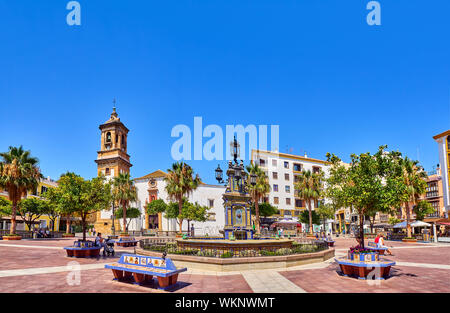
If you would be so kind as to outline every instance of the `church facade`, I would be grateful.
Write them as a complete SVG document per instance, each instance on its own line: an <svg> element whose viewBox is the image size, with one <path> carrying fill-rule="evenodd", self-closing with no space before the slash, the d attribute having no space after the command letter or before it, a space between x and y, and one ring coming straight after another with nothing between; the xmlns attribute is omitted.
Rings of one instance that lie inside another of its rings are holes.
<svg viewBox="0 0 450 313"><path fill-rule="evenodd" d="M101 132L100 149L97 153L97 175L104 175L108 180L122 173L129 173L132 166L127 150L127 144L129 129L123 124L114 108L109 120L99 126ZM165 190L166 184L164 180L167 174L163 171L158 170L134 180L138 196L137 202L130 205L137 208L141 211L141 218L131 219L128 229L138 231L144 230L163 231L178 231L178 225L176 219L166 219L163 213L152 215L146 214L146 205L150 202L161 198L167 203L172 202ZM225 187L221 185L200 184L188 197L190 202L210 207L207 222L190 222L189 226L193 225L196 235L218 235L220 230L224 227L225 221L222 195L225 191ZM112 210L106 210L96 213L94 226L97 231L106 234L111 234L112 220ZM115 219L115 227L116 231L123 229L122 220ZM188 221L183 221L182 230L188 230Z"/></svg>

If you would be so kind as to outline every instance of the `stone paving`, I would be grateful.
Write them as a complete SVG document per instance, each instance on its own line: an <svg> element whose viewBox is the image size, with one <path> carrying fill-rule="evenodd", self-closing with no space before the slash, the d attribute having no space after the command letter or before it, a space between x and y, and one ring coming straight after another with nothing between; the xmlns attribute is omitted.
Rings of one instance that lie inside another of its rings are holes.
<svg viewBox="0 0 450 313"><path fill-rule="evenodd" d="M75 293L84 292L102 293L107 292L142 292L163 293L167 292L196 293L206 292L217 293L302 293L347 292L450 292L450 244L387 242L394 255L383 257L398 263L391 271L392 276L384 281L365 281L340 276L338 267L332 258L325 262L280 269L227 272L202 271L190 269L179 276L179 283L173 290L163 291L150 286L139 286L129 283L121 283L114 281L110 270L104 269L104 264L116 261L122 252L133 253L134 248L116 248L116 257L83 259L67 258L63 247L71 244L75 239L65 239L0 241L0 292L71 292ZM336 238L336 257L345 255L349 246L355 245L354 239L346 238ZM78 262L80 270L80 284L73 284L70 262Z"/></svg>

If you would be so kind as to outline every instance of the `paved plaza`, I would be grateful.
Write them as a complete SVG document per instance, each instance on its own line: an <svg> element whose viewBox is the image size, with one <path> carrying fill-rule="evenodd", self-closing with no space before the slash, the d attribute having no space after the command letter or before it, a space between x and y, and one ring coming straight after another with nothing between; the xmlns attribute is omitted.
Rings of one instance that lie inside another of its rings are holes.
<svg viewBox="0 0 450 313"><path fill-rule="evenodd" d="M217 293L312 293L345 292L430 292L434 293L450 292L450 244L386 242L392 248L393 256L385 256L384 259L393 260L396 264L391 271L391 277L384 281L364 281L353 278L341 277L338 273L338 268L333 259L324 262L282 269L261 270L232 272L213 272L188 269L185 273L180 274L179 283L174 290L164 291L155 288L113 281L113 276L110 270L104 269L104 265L116 261L122 252L134 253L134 248L116 247L116 257L83 259L68 258L63 247L71 244L74 239L51 239L45 240L0 241L0 292L154 292L198 293L202 292ZM336 238L335 252L337 257L346 255L347 248L355 244L354 239ZM74 267L72 262L78 262L80 271L80 284L70 283L71 271Z"/></svg>

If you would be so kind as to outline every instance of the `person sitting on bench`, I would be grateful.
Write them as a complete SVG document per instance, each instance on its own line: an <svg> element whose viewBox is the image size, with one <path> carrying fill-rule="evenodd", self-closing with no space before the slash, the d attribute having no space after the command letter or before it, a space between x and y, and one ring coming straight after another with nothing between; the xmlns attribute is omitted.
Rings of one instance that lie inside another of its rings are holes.
<svg viewBox="0 0 450 313"><path fill-rule="evenodd" d="M384 236L381 232L375 240L375 244L376 243L378 248L387 248L386 252L390 255L392 255L391 251L388 248L385 244L384 237ZM377 240L378 238L378 242Z"/></svg>
<svg viewBox="0 0 450 313"><path fill-rule="evenodd" d="M98 233L96 238L95 241L95 245L98 246L103 247L103 248L105 252L105 246L106 246L104 242L104 238L103 240L102 235L101 233Z"/></svg>

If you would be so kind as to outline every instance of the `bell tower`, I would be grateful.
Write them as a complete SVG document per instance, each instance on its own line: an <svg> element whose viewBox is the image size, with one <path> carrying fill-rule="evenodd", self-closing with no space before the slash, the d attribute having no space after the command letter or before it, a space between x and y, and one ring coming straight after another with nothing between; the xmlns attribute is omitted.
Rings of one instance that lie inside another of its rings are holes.
<svg viewBox="0 0 450 313"><path fill-rule="evenodd" d="M129 130L125 126L119 119L115 106L109 120L99 126L101 133L101 149L97 152L98 156L95 162L97 163L98 171L98 175L102 174L107 177L114 177L119 175L119 173L129 173L132 166L130 162L130 157L127 153L127 138Z"/></svg>
<svg viewBox="0 0 450 313"><path fill-rule="evenodd" d="M129 173L132 166L130 162L130 157L127 153L127 138L129 130L120 120L116 111L115 105L114 107L109 120L99 126L101 133L101 143L100 150L96 152L98 155L96 160L98 177L103 174L108 181L122 173ZM112 234L112 218L111 220L112 210L106 211L97 212L95 224L94 226L97 232L108 234ZM120 225L117 219L115 219L114 226L116 231L120 229Z"/></svg>

